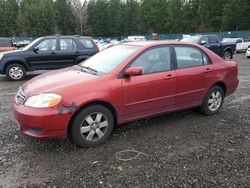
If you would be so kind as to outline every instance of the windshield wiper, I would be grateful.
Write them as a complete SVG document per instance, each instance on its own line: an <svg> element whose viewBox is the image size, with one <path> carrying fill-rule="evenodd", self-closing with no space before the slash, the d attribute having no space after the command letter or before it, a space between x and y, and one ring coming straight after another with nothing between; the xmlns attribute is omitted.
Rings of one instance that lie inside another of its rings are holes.
<svg viewBox="0 0 250 188"><path fill-rule="evenodd" d="M96 75L97 75L97 73L98 71L90 67L85 66L81 65L79 65L82 69L86 69L92 73Z"/></svg>

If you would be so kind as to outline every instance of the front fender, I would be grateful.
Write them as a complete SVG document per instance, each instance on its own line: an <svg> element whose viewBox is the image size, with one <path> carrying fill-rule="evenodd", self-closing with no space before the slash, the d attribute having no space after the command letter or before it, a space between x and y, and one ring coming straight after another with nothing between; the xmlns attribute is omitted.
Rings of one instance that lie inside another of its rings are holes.
<svg viewBox="0 0 250 188"><path fill-rule="evenodd" d="M8 57L1 60L1 66L3 69L4 72L8 64L12 63L16 62L14 63L19 63L25 66L26 70L29 70L29 67L27 62L24 58L18 57Z"/></svg>
<svg viewBox="0 0 250 188"><path fill-rule="evenodd" d="M103 103L107 104L112 107L115 111L117 116L117 121L120 122L121 115L120 112L120 105L121 100L120 91L118 90L114 90L111 92L107 90L101 90L103 91L98 90L90 92L82 93L80 97L79 96L71 98L72 97L69 97L65 98L62 102L64 106L75 106L75 108L71 115L72 115L72 118L78 110L91 103Z"/></svg>

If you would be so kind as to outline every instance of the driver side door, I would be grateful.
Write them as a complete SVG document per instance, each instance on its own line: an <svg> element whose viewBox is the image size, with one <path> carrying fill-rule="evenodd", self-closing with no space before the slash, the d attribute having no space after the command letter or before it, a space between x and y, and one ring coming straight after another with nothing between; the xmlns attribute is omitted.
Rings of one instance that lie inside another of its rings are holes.
<svg viewBox="0 0 250 188"><path fill-rule="evenodd" d="M58 41L56 38L48 38L50 39L45 39L41 41L33 47L38 49L36 50L31 50L28 61L32 70L46 70L58 68L57 66L58 58L58 49L57 45Z"/></svg>
<svg viewBox="0 0 250 188"><path fill-rule="evenodd" d="M167 111L171 110L174 106L175 102L175 89L176 85L175 70L173 70L172 60L171 55L171 48L168 46L160 46L162 47L157 47L147 50L137 57L128 67L141 67L143 70L143 74L139 76L124 77L122 81L122 101L124 121L128 121L141 118L141 117L148 116Z"/></svg>

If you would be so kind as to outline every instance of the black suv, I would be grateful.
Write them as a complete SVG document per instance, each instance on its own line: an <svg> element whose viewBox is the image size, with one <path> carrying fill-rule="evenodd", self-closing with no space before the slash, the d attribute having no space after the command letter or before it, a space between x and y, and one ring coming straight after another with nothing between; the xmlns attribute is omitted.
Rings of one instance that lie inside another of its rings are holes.
<svg viewBox="0 0 250 188"><path fill-rule="evenodd" d="M74 65L80 62L97 53L99 50L92 38L84 36L61 36L57 35L55 36L51 36L38 38L31 43L27 46L20 50L12 51L8 52L0 53L0 74L4 74L11 80L22 80L25 76L27 71L42 70L49 70L62 68Z"/></svg>

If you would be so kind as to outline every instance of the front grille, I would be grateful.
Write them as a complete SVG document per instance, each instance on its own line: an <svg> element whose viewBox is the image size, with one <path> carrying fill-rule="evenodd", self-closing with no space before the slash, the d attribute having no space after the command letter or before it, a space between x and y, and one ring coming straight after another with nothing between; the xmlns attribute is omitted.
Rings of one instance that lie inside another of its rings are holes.
<svg viewBox="0 0 250 188"><path fill-rule="evenodd" d="M24 103L27 98L26 93L25 95L24 91L22 87L19 87L16 97L16 101L20 104L24 104Z"/></svg>

